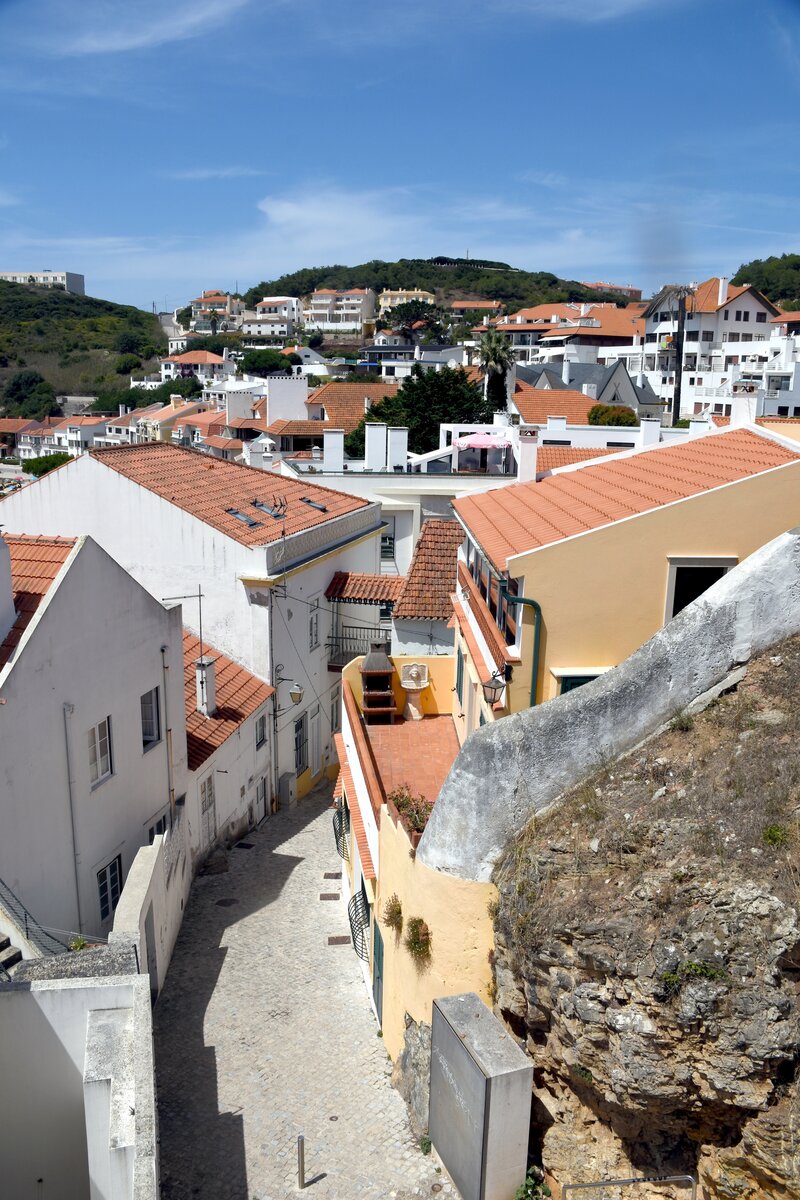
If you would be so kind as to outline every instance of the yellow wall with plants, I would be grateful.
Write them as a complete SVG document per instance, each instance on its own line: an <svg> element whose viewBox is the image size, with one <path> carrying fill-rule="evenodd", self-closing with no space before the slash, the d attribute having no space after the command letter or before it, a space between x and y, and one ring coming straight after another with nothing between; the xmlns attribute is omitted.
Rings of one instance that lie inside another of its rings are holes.
<svg viewBox="0 0 800 1200"><path fill-rule="evenodd" d="M670 556L744 558L780 534L800 523L800 462L714 491L536 551L509 563L511 575L524 578L523 595L536 599L542 607L543 621L540 650L538 701L558 695L559 682L552 669L584 669L615 666L636 650L665 623ZM510 689L510 712L528 707L533 646L533 613L525 609L520 664L515 665Z"/></svg>
<svg viewBox="0 0 800 1200"><path fill-rule="evenodd" d="M409 837L399 820L396 826L384 805L380 823L380 874L376 908L384 944L384 979L382 1025L385 1044L391 1057L395 1060L403 1048L406 1012L416 1021L430 1023L433 998L469 991L476 991L488 1006L492 1004L490 955L494 946L492 908L498 894L493 884L469 882L428 868L414 858ZM422 918L430 931L430 957L417 958L405 947L411 918ZM386 904L393 896L399 900L403 926L397 931L385 922Z"/></svg>

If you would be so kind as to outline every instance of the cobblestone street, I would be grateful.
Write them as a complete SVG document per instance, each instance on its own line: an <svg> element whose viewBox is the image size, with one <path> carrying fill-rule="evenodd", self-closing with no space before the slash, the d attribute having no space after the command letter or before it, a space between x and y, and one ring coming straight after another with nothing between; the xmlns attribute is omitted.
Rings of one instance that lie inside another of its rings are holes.
<svg viewBox="0 0 800 1200"><path fill-rule="evenodd" d="M330 787L324 787L243 840L253 848L233 847L227 872L202 876L195 881L164 989L154 1012L163 1200L273 1200L296 1195L296 1138L304 1133L309 1200L342 1200L454 1193L446 1178L419 1150L407 1123L405 1106L389 1082L390 1065L369 1004L357 958L350 945L328 945L329 936L350 934L344 905L319 896L340 891L340 882L324 875L341 869L331 828Z"/></svg>

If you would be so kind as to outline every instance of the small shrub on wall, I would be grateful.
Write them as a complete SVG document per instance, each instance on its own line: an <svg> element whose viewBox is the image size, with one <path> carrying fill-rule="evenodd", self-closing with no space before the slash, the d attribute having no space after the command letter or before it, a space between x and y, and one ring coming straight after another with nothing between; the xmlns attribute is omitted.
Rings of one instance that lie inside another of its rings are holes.
<svg viewBox="0 0 800 1200"><path fill-rule="evenodd" d="M431 957L432 937L431 932L425 921L419 917L412 917L407 922L406 929L405 946L409 953L419 962L427 962Z"/></svg>
<svg viewBox="0 0 800 1200"><path fill-rule="evenodd" d="M401 902L395 892L388 898L384 906L383 915L384 924L399 934L401 932L403 924L402 907Z"/></svg>

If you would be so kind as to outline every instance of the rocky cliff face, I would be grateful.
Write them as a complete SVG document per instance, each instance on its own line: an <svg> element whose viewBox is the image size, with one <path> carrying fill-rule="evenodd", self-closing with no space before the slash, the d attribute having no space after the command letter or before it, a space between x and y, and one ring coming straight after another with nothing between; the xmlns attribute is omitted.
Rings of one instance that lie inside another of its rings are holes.
<svg viewBox="0 0 800 1200"><path fill-rule="evenodd" d="M500 888L495 969L496 1008L534 1060L533 1139L552 1182L561 1183L642 1174L698 1173L702 1195L720 1200L800 1197L800 864L797 856L800 809L800 712L795 701L800 674L800 640L794 639L752 663L742 684L695 719L678 713L669 730L623 761L600 765L596 776L528 826L508 850L497 874ZM687 1195L664 1187L653 1195Z"/></svg>

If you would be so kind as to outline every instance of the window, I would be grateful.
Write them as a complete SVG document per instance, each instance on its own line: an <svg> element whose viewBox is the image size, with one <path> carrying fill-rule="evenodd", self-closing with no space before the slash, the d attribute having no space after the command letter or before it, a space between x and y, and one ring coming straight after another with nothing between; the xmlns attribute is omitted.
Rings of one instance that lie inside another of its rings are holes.
<svg viewBox="0 0 800 1200"><path fill-rule="evenodd" d="M670 557L669 562L666 614L666 621L674 617L726 574L739 560L731 557L692 558Z"/></svg>
<svg viewBox="0 0 800 1200"><path fill-rule="evenodd" d="M742 315L742 320L744 323L748 323L750 318L750 314L748 310L743 310Z"/></svg>
<svg viewBox="0 0 800 1200"><path fill-rule="evenodd" d="M701 336L701 340L705 342L712 342L714 334L712 330L703 330Z"/></svg>
<svg viewBox="0 0 800 1200"><path fill-rule="evenodd" d="M121 855L119 855L97 873L100 914L101 921L105 921L111 916L117 905L121 891L122 875Z"/></svg>
<svg viewBox="0 0 800 1200"><path fill-rule="evenodd" d="M255 735L256 749L262 748L266 741L266 713L262 713L257 717L255 725Z"/></svg>
<svg viewBox="0 0 800 1200"><path fill-rule="evenodd" d="M307 714L303 713L294 723L295 769L297 776L308 768L308 729Z"/></svg>
<svg viewBox="0 0 800 1200"><path fill-rule="evenodd" d="M742 315L741 310L736 310L735 313L735 321L740 322L742 318Z"/></svg>
<svg viewBox="0 0 800 1200"><path fill-rule="evenodd" d="M729 320L730 312L726 309L724 312L724 320L727 321Z"/></svg>
<svg viewBox="0 0 800 1200"><path fill-rule="evenodd" d="M149 827L148 834L149 844L153 844L155 836L163 834L167 831L168 825L168 817L165 812L154 824Z"/></svg>
<svg viewBox="0 0 800 1200"><path fill-rule="evenodd" d="M331 694L330 705L330 719L331 733L339 731L341 718L340 709L340 692L337 686Z"/></svg>
<svg viewBox="0 0 800 1200"><path fill-rule="evenodd" d="M767 317L767 313L762 311L756 313L756 323L766 323Z"/></svg>
<svg viewBox="0 0 800 1200"><path fill-rule="evenodd" d="M141 708L142 742L143 751L146 751L159 742L161 737L160 726L159 698L159 688L155 687L141 696L140 704Z"/></svg>
<svg viewBox="0 0 800 1200"><path fill-rule="evenodd" d="M382 601L379 606L379 623L390 623L392 619L393 609L394 606L393 601Z"/></svg>
<svg viewBox="0 0 800 1200"><path fill-rule="evenodd" d="M88 732L88 746L91 784L99 782L112 774L110 716L105 718Z"/></svg>
<svg viewBox="0 0 800 1200"><path fill-rule="evenodd" d="M315 650L319 645L319 597L310 603L309 612L309 650Z"/></svg>
<svg viewBox="0 0 800 1200"><path fill-rule="evenodd" d="M561 677L559 694L563 695L584 685L599 677L595 675L587 674L585 675L566 675Z"/></svg>
<svg viewBox="0 0 800 1200"><path fill-rule="evenodd" d="M257 812L262 812L266 813L266 777L261 777L256 786L256 798Z"/></svg>
<svg viewBox="0 0 800 1200"><path fill-rule="evenodd" d="M460 645L457 650L457 664L455 690L460 703L463 703L464 662L464 657Z"/></svg>
<svg viewBox="0 0 800 1200"><path fill-rule="evenodd" d="M699 330L687 330L685 336L685 341L697 342L699 339Z"/></svg>

